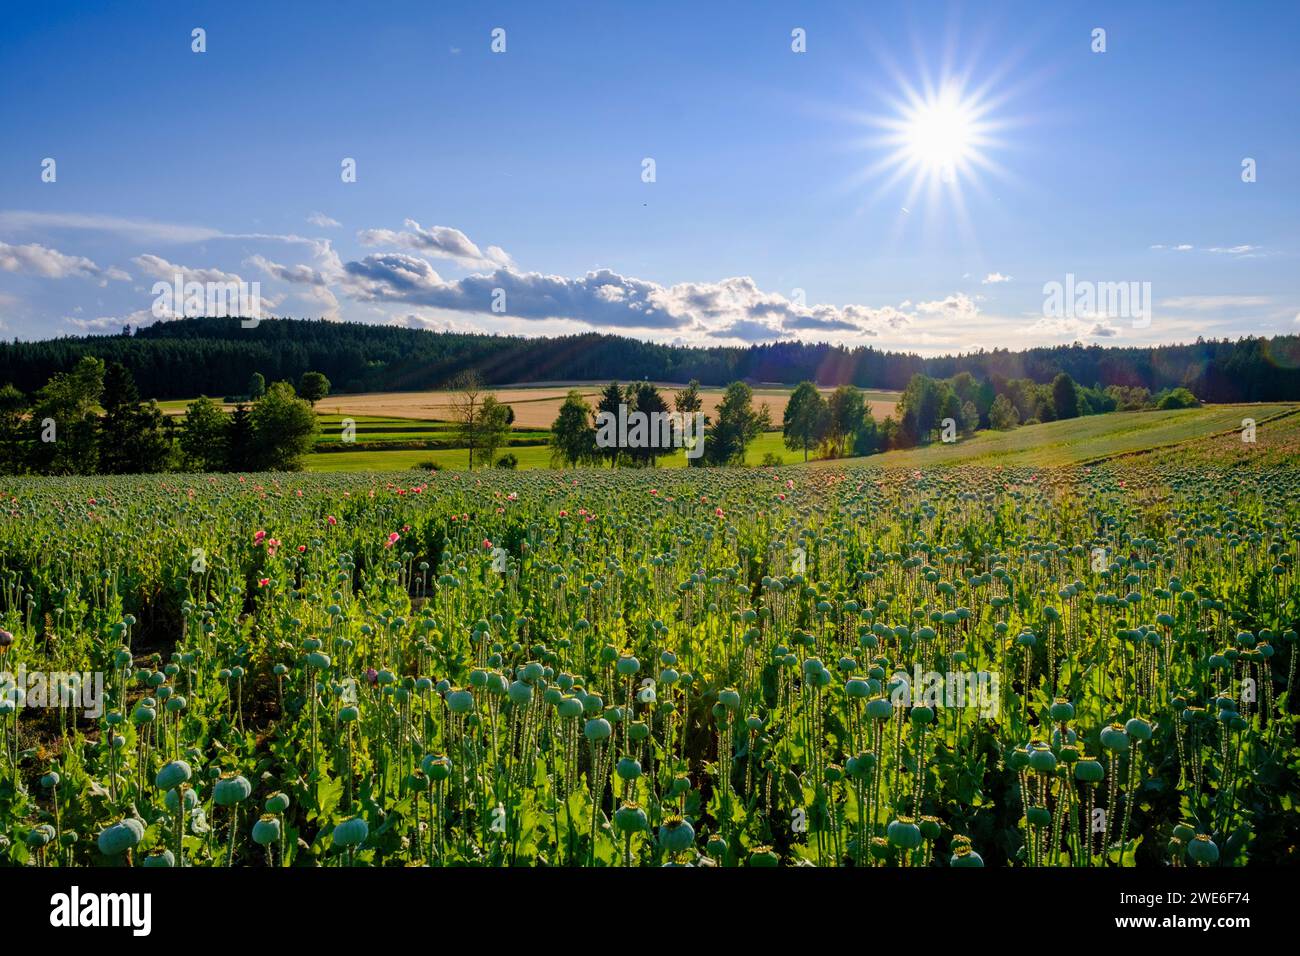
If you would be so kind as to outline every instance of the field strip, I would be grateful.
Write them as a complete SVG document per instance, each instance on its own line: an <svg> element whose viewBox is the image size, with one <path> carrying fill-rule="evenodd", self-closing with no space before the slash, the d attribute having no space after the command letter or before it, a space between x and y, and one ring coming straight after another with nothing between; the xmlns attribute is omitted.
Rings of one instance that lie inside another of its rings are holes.
<svg viewBox="0 0 1300 956"><path fill-rule="evenodd" d="M1109 461L1137 457L1181 446L1188 445L1239 432L1241 428L1235 427L1181 440L1152 446L1144 449L1120 451L1084 460L1078 463L1081 466L1090 466ZM1256 422L1257 426L1277 421L1300 413L1300 405L1297 405Z"/></svg>

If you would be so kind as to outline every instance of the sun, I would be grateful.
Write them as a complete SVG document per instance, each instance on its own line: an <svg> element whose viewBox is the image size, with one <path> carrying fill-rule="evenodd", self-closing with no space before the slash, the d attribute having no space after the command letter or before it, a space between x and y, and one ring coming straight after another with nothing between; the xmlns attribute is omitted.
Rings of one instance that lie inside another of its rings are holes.
<svg viewBox="0 0 1300 956"><path fill-rule="evenodd" d="M959 170L965 167L973 157L979 135L976 112L972 105L962 102L958 93L951 88L936 96L912 105L902 118L902 131L903 145L911 162L921 169L937 175L945 181L952 181Z"/></svg>
<svg viewBox="0 0 1300 956"><path fill-rule="evenodd" d="M901 95L885 97L889 114L866 117L865 122L880 132L863 144L880 153L877 161L861 171L856 180L875 183L877 195L889 193L898 183L909 183L902 205L905 209L923 197L935 206L946 204L960 208L964 186L980 187L980 172L1001 174L989 153L1001 145L997 134L1007 123L993 114L999 101L990 98L987 87L971 89L958 76L936 83L924 82L918 87L900 81Z"/></svg>

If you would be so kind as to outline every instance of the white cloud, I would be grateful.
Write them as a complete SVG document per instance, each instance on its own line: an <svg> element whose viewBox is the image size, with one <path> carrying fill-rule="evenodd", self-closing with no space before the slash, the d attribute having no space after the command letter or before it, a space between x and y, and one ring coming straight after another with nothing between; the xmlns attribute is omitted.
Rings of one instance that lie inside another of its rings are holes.
<svg viewBox="0 0 1300 956"><path fill-rule="evenodd" d="M74 277L96 279L102 287L108 280L129 281L131 276L121 270L114 268L102 268L90 259L80 256L66 255L56 250L37 244L12 245L0 241L0 270L57 279Z"/></svg>
<svg viewBox="0 0 1300 956"><path fill-rule="evenodd" d="M667 286L601 269L576 278L520 272L503 268L486 275L473 275L455 280L443 279L425 259L400 252L371 255L343 266L345 291L359 301L398 302L451 311L492 314L496 303L503 319L568 320L591 326L665 331L679 330L707 336L721 335L749 340L790 336L799 331L871 336L909 324L914 317L893 307L797 305L782 295L761 290L751 277L734 277L712 282L690 282ZM930 303L934 310L973 315L977 310L969 299L961 295L950 304Z"/></svg>
<svg viewBox="0 0 1300 956"><path fill-rule="evenodd" d="M1119 336L1120 328L1102 319L1095 319L1072 317L1043 317L1030 325L1026 332L1064 338L1109 338Z"/></svg>
<svg viewBox="0 0 1300 956"><path fill-rule="evenodd" d="M915 307L917 312L926 315L940 317L946 320L959 321L967 321L975 319L979 313L979 309L971 298L963 293L957 293L940 300L918 302Z"/></svg>
<svg viewBox="0 0 1300 956"><path fill-rule="evenodd" d="M1195 311L1214 311L1218 310L1256 307L1269 305L1272 301L1269 297L1254 295L1193 295L1163 299L1160 304L1165 307Z"/></svg>
<svg viewBox="0 0 1300 956"><path fill-rule="evenodd" d="M307 217L307 222L320 228L340 228L342 224L338 221L318 211L316 211Z"/></svg>
<svg viewBox="0 0 1300 956"><path fill-rule="evenodd" d="M213 282L226 283L243 281L239 275L212 268L195 268L172 263L155 255L147 254L136 257L132 260L146 275L162 281L172 282L178 274L184 282Z"/></svg>
<svg viewBox="0 0 1300 956"><path fill-rule="evenodd" d="M427 229L421 227L417 221L408 218L404 221L407 231L396 231L384 229L369 229L358 231L357 240L367 246L389 245L413 250L436 257L450 259L465 267L493 269L502 267L513 268L513 262L507 253L498 246L489 246L484 252L460 230L444 226L433 226Z"/></svg>
<svg viewBox="0 0 1300 956"><path fill-rule="evenodd" d="M981 280L981 284L994 284L1008 282L1012 280L1011 276L1005 275L998 272L992 272L987 274L985 278Z"/></svg>

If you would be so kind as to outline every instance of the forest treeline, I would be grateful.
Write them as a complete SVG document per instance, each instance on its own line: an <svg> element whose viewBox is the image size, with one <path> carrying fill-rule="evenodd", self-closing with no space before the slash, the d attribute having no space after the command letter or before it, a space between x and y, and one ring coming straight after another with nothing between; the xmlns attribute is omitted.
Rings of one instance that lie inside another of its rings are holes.
<svg viewBox="0 0 1300 956"><path fill-rule="evenodd" d="M547 338L428 331L360 323L270 319L245 329L237 318L193 318L160 323L123 333L0 344L0 379L30 394L56 374L71 372L85 355L127 368L144 398L166 399L243 394L251 370L260 370L269 381L297 381L309 369L322 372L343 392L439 389L460 374L473 369L487 385L530 382L634 380L699 383L720 388L736 381L790 385L807 380L818 385L903 390L916 374L947 381L965 371L979 381L994 383L1023 379L1045 385L1063 372L1081 385L1101 391L1109 386L1143 388L1154 394L1184 386L1206 402L1300 400L1300 335L1198 341L1190 344L1143 347L1062 346L1014 351L1002 349L930 358L863 347L788 342L740 347L670 346L599 333Z"/></svg>
<svg viewBox="0 0 1300 956"><path fill-rule="evenodd" d="M230 413L209 397L191 400L183 417L166 415L154 400L143 400L130 370L121 363L106 364L99 358L84 355L70 371L56 373L29 395L10 383L0 386L0 475L25 474L51 475L122 474L175 471L216 472L291 471L301 469L303 457L312 450L319 426L311 404L328 393L329 382L317 372L304 372L297 387L285 380L267 384L258 372L245 381L249 392Z"/></svg>

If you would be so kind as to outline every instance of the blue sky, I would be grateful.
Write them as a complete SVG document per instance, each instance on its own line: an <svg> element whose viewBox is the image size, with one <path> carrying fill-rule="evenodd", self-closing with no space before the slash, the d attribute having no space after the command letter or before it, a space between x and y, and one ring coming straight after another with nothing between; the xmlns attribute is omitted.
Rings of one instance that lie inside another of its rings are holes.
<svg viewBox="0 0 1300 956"><path fill-rule="evenodd" d="M157 322L155 281L258 281L265 313L535 335L598 329L662 341L726 344L799 338L931 353L1076 341L1127 344L1300 331L1300 70L1291 44L1300 32L1300 6L1292 3L948 3L257 4L6 5L0 40L0 334L27 340ZM1064 311L1049 307L1045 283L1131 283L1137 307L1080 299ZM191 51L193 28L206 30L206 53ZM343 159L356 160L356 182L341 180ZM1255 160L1256 182L1242 182L1243 159ZM505 52L490 49L495 28L505 30ZM1093 52L1095 28L1105 29L1105 52ZM42 181L45 159L54 159L54 182Z"/></svg>

